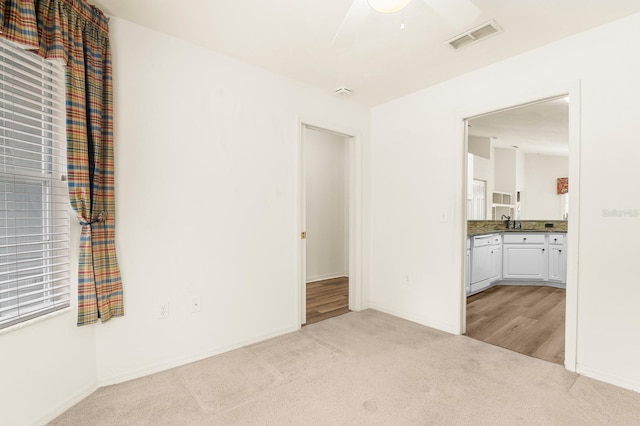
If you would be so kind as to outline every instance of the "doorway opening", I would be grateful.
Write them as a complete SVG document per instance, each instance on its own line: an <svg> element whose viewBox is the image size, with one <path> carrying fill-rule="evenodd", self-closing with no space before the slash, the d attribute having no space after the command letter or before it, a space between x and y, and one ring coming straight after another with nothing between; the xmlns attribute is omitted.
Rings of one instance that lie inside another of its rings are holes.
<svg viewBox="0 0 640 426"><path fill-rule="evenodd" d="M349 312L348 293L349 295L349 276L343 276L317 281L310 281L306 283L306 325L312 324L318 322L344 314Z"/></svg>
<svg viewBox="0 0 640 426"><path fill-rule="evenodd" d="M301 139L301 223L302 227L301 244L301 290L302 300L301 325L307 325L349 312L353 295L352 269L354 264L353 254L354 193L354 138L346 134L303 123Z"/></svg>
<svg viewBox="0 0 640 426"><path fill-rule="evenodd" d="M465 145L467 162L466 175L467 220L465 224L467 255L463 315L464 333L469 337L554 363L565 364L567 296L568 210L568 180L570 175L569 98L566 94L479 115L466 119ZM485 182L486 203L477 209L470 206L477 205L479 180Z"/></svg>

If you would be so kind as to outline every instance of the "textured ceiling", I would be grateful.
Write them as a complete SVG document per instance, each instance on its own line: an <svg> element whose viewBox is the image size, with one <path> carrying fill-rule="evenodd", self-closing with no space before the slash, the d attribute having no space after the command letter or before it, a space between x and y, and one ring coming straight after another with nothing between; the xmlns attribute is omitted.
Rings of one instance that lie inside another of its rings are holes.
<svg viewBox="0 0 640 426"><path fill-rule="evenodd" d="M191 42L215 51L332 92L339 86L346 86L353 90L351 98L367 105L376 105L567 36L640 11L640 0L471 0L483 12L465 28L456 28L430 8L425 0L413 0L403 12L385 15L369 11L350 43L332 45L332 41L352 4L352 0L183 0L179 2L164 0L93 0L92 2L106 13ZM468 28L485 22L494 18L505 32L458 51L452 50L442 43ZM405 30L399 29L404 19Z"/></svg>

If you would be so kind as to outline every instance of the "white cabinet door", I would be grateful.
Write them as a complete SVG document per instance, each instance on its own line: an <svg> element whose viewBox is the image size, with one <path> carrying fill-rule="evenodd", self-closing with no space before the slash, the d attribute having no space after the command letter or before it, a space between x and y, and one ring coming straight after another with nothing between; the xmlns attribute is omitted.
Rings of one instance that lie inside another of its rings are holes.
<svg viewBox="0 0 640 426"><path fill-rule="evenodd" d="M548 277L549 281L553 281L562 283L566 283L566 254L562 245L549 245L549 273Z"/></svg>
<svg viewBox="0 0 640 426"><path fill-rule="evenodd" d="M502 278L503 261L502 248L501 246L493 246L491 250L491 282L500 281Z"/></svg>
<svg viewBox="0 0 640 426"><path fill-rule="evenodd" d="M545 244L530 244L506 245L503 246L504 253L503 258L503 279L526 279L536 281L545 279L545 275L547 265L546 260Z"/></svg>
<svg viewBox="0 0 640 426"><path fill-rule="evenodd" d="M471 258L471 250L467 247L466 254L466 261L465 265L466 267L465 286L465 290L467 295L469 294L471 290L470 283L470 276L471 270L470 266L471 262L470 256Z"/></svg>

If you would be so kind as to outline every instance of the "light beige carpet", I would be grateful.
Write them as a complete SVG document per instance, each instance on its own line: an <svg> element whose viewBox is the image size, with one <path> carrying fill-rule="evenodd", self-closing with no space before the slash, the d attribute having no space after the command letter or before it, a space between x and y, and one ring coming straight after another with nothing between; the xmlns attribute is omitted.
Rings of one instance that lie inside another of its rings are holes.
<svg viewBox="0 0 640 426"><path fill-rule="evenodd" d="M57 425L222 425L246 424L271 425L561 425L640 425L640 394L570 373L561 366L532 358L462 336L454 336L371 310L348 314L305 327L300 331L188 365L128 382L100 389L51 423Z"/></svg>

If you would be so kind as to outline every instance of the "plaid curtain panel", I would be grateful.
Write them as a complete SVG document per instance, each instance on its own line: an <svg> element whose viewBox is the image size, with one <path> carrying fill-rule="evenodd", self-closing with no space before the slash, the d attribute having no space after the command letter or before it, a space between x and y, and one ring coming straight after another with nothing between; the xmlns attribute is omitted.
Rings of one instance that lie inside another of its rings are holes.
<svg viewBox="0 0 640 426"><path fill-rule="evenodd" d="M115 224L112 77L110 46L108 34L108 20L100 10L82 0L0 0L0 36L33 50L46 59L62 61L66 64L66 113L68 177L70 201L82 226L80 246L78 281L78 325L85 325L124 315L122 283L115 250Z"/></svg>

